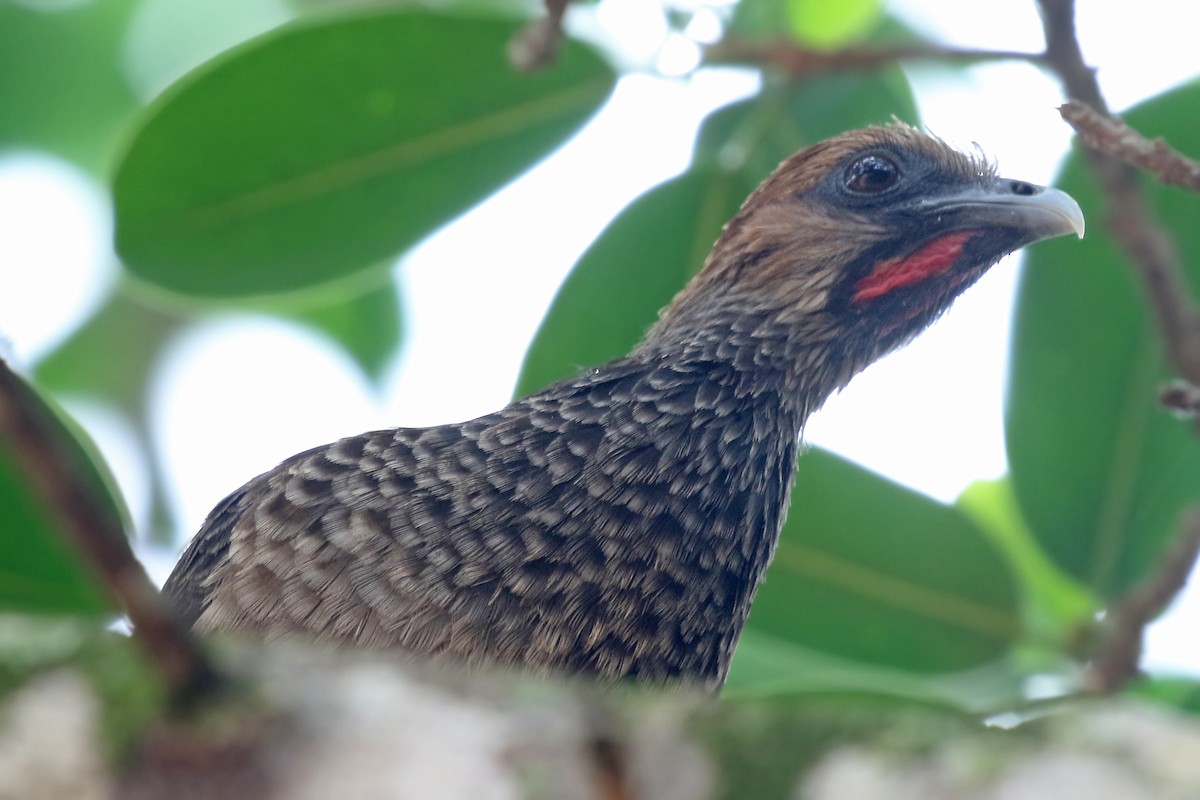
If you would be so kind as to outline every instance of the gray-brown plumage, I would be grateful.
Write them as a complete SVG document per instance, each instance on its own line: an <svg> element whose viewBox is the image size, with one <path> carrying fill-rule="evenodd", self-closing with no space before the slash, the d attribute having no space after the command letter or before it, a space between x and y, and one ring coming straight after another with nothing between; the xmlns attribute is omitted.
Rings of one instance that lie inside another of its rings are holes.
<svg viewBox="0 0 1200 800"><path fill-rule="evenodd" d="M464 424L371 432L298 454L234 492L212 512L164 587L180 614L201 631L233 629L271 638L294 634L484 662L652 680L679 678L720 686L760 579L772 556L788 502L801 429L808 415L863 367L920 332L1002 255L1040 239L1083 230L1079 207L1064 193L996 177L992 169L909 127L856 130L801 150L764 181L725 229L706 263L631 354Z"/></svg>

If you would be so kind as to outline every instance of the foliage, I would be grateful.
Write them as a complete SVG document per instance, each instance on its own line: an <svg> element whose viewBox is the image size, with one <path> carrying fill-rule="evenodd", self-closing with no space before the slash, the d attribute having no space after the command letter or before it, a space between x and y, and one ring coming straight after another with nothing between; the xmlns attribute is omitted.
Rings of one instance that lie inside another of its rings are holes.
<svg viewBox="0 0 1200 800"><path fill-rule="evenodd" d="M504 50L523 20L395 7L293 13L297 20L222 53L191 72L142 109L118 77L116 45L133 3L111 0L52 13L0 1L0 145L47 149L112 177L117 246L127 274L92 318L36 368L42 391L90 395L121 408L146 429L145 391L165 335L200 315L247 304L324 330L373 375L402 343L393 277L381 266L512 179L571 136L604 101L618 75L596 48L568 38L553 64L533 76L509 69ZM976 487L954 508L906 490L831 455L813 451L802 459L797 501L734 664L729 697L817 693L877 695L981 712L1021 703L1027 677L1048 672L1070 687L1095 614L1148 574L1200 479L1200 444L1156 405L1155 385L1165 376L1156 341L1122 258L1099 224L1084 243L1061 241L1038 246L1022 283L1007 415L1012 474L1000 485ZM584 254L558 294L526 356L520 392L625 352L699 265L725 219L777 162L800 146L854 126L917 115L905 76L893 67L871 72L788 78L767 72L755 96L714 112L702 125L689 169L628 205ZM35 508L26 479L0 448L0 611L95 614L97 592L59 545L48 510ZM744 0L736 25L747 37L785 28L801 40L828 46L895 28L874 3L830 4ZM1129 113L1130 122L1198 153L1200 136L1189 122L1200 87L1189 85ZM1200 264L1192 207L1181 193L1158 189L1154 200L1191 264ZM1103 217L1077 153L1061 180L1095 221ZM80 103L36 103L55 81ZM48 74L46 53L77 53ZM126 133L119 158L112 144L118 124Z"/></svg>
<svg viewBox="0 0 1200 800"><path fill-rule="evenodd" d="M1103 225L1094 225L1083 242L1069 251L1058 241L1032 251L1022 281L1017 310L1011 393L1006 428L1014 487L1029 524L1042 546L1063 570L1110 600L1148 575L1173 531L1180 510L1195 498L1200 479L1200 442L1154 402L1159 387L1170 377L1150 314L1122 254ZM1154 99L1126 114L1127 122L1153 136L1164 136L1186 152L1200 152L1200 133L1180 120L1181 110L1200 102L1200 84L1193 83ZM1194 201L1176 189L1146 186L1152 201L1173 233L1193 286L1200 282L1200 233L1194 224ZM1065 167L1060 185L1079 199L1089 219L1100 220L1104 214L1080 155L1074 154Z"/></svg>

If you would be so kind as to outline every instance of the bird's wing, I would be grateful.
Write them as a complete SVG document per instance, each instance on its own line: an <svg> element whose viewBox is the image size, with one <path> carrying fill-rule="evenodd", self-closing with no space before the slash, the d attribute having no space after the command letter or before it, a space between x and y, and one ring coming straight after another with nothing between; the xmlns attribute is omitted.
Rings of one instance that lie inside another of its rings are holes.
<svg viewBox="0 0 1200 800"><path fill-rule="evenodd" d="M208 605L211 589L207 580L213 569L224 559L229 548L232 529L245 510L247 496L258 496L258 479L234 491L218 504L209 515L201 529L184 552L162 589L178 618L188 627L192 627Z"/></svg>

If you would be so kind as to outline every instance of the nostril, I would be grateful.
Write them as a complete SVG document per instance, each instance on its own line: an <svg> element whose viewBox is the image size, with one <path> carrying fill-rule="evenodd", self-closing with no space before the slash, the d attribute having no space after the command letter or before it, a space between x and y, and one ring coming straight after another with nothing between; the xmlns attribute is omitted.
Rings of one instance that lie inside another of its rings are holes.
<svg viewBox="0 0 1200 800"><path fill-rule="evenodd" d="M1040 188L1032 184L1026 182L1013 180L1015 181L1010 181L1010 189L1013 194L1019 196L1031 196L1037 194Z"/></svg>

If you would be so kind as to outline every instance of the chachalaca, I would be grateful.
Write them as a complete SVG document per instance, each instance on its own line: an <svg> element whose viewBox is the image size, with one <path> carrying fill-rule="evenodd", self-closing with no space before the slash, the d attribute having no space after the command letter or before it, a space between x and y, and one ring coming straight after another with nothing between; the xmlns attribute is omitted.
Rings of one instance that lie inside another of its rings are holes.
<svg viewBox="0 0 1200 800"><path fill-rule="evenodd" d="M1063 192L997 176L991 166L915 129L898 125L852 131L804 149L787 160L753 192L719 238L704 266L629 355L539 391L489 415L463 423L367 432L298 454L232 493L213 510L164 587L184 620L202 632L230 629L270 639L292 635L530 668L657 681L677 678L719 688L784 519L805 418L864 367L917 335L1002 256L1037 240L1084 231L1080 207Z"/></svg>

